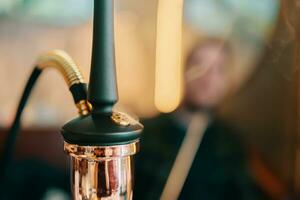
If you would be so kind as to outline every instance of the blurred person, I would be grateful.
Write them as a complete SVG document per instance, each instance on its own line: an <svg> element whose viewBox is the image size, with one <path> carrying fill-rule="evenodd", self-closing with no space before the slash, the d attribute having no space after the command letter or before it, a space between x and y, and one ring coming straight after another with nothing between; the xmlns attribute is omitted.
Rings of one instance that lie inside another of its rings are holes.
<svg viewBox="0 0 300 200"><path fill-rule="evenodd" d="M229 45L218 39L208 39L196 45L189 55L186 61L185 72L185 82L184 84L185 92L182 104L173 114L162 114L155 118L144 121L145 128L141 142L141 152L137 155L135 164L136 168L134 199L150 200L159 199L162 193L164 194L163 199L171 200L169 195L165 195L169 192L174 199L187 199L191 200L196 199L214 200L235 199L239 200L250 199L267 199L256 185L253 180L247 167L247 162L246 153L236 136L236 131L216 117L215 113L218 106L228 93L230 89L230 72L232 57L232 53ZM191 127L199 125L200 129L191 130L200 132L196 138L187 139ZM201 116L196 124L192 125L195 116ZM194 145L194 140L199 140L199 144ZM189 146L194 146L194 150L191 148ZM187 167L190 161L191 166ZM178 186L181 182L183 186ZM203 125L201 130L201 122Z"/></svg>

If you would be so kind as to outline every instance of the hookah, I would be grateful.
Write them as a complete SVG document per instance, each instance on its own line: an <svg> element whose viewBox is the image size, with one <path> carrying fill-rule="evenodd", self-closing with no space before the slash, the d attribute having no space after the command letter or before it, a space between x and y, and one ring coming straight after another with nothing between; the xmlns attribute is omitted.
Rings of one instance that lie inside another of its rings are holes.
<svg viewBox="0 0 300 200"><path fill-rule="evenodd" d="M133 199L134 174L133 157L139 150L139 142L143 126L135 119L124 113L114 111L113 107L118 99L115 69L114 38L114 0L94 0L93 42L90 79L88 88L77 64L67 53L61 50L54 50L40 56L37 60L34 68L26 85L18 106L14 121L10 129L5 143L0 172L0 186L4 185L14 149L15 143L21 124L22 114L33 88L42 72L48 68L56 68L65 79L78 110L79 116L65 124L61 130L64 141L64 151L70 155L71 163L71 182L72 198L76 200L93 199L114 200ZM155 102L158 109L164 112L170 112L178 106L180 99L181 70L180 66L181 58L181 28L183 0L160 0L158 8L158 17L156 69L156 95Z"/></svg>

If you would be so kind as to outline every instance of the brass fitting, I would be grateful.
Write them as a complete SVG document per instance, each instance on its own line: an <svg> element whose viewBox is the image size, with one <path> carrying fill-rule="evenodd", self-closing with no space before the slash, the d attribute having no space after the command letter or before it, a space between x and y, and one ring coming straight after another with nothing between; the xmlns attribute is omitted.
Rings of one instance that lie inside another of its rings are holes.
<svg viewBox="0 0 300 200"><path fill-rule="evenodd" d="M91 112L92 108L91 104L86 100L81 100L83 101L79 101L76 105L76 106L78 110L79 115L84 116L88 115Z"/></svg>

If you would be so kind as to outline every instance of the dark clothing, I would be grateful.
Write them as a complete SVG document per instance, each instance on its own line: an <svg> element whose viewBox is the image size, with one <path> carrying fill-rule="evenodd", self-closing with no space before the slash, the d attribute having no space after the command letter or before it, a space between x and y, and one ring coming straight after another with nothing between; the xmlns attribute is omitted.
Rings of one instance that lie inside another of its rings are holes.
<svg viewBox="0 0 300 200"><path fill-rule="evenodd" d="M26 200L41 200L46 194L49 190L59 190L59 192L63 192L66 194L70 194L70 179L66 172L55 168L46 163L41 162L43 161L31 160L18 162L13 164L8 177L4 186L0 192L0 200L17 200L21 199Z"/></svg>
<svg viewBox="0 0 300 200"><path fill-rule="evenodd" d="M210 124L205 132L203 139L182 190L179 199L190 200L196 199L211 200L252 200L260 199L258 190L253 183L247 169L244 152L231 129L219 121L215 120ZM185 135L186 130L173 120L170 115L162 115L156 119L150 120L144 122L145 128L141 142L141 151L136 157L135 163L136 169L134 199L139 200L154 200L159 199L175 159Z"/></svg>

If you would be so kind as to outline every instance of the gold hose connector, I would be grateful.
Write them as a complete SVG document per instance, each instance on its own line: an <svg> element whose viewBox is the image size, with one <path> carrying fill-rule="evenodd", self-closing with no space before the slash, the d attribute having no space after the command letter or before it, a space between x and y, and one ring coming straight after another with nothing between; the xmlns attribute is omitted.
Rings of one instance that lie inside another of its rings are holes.
<svg viewBox="0 0 300 200"><path fill-rule="evenodd" d="M55 68L61 73L65 80L65 81L70 89L73 85L81 83L85 83L83 76L78 66L75 62L65 51L59 50L52 50L47 53L42 55L37 59L36 66L40 69L42 70L46 68ZM76 104L76 106L80 115L85 115L89 114L91 110L91 106L87 100L82 100Z"/></svg>
<svg viewBox="0 0 300 200"><path fill-rule="evenodd" d="M37 65L40 69L44 69L50 67L55 68L62 73L63 76L65 80L69 87L70 87L75 84L82 83L84 83L84 79L81 72L79 68L72 58L65 52L61 50L54 50L40 56L37 61Z"/></svg>

